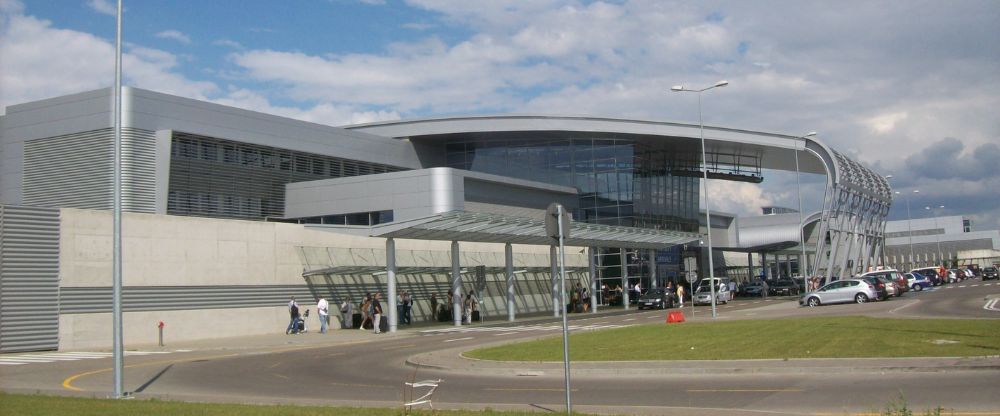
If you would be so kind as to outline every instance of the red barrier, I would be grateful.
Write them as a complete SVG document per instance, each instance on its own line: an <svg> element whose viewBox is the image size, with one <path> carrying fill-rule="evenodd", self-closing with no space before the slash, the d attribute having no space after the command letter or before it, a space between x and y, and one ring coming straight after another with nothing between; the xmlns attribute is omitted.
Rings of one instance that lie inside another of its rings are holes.
<svg viewBox="0 0 1000 416"><path fill-rule="evenodd" d="M666 323L680 323L685 321L684 315L682 311L670 311L668 313Z"/></svg>

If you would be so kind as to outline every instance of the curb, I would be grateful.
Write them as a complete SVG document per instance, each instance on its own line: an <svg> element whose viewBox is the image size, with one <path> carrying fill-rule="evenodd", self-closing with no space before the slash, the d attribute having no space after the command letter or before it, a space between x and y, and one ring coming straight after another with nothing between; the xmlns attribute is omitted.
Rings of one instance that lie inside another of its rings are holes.
<svg viewBox="0 0 1000 416"><path fill-rule="evenodd" d="M571 374L582 376L638 376L765 374L797 374L818 373L829 374L892 373L929 373L963 371L1000 371L1000 357L996 356L976 357L894 358L794 359L741 360L723 361L628 361L576 362L572 364ZM563 362L505 362L470 359L459 355L465 347L414 355L407 358L405 362L407 366L433 369L438 371L467 373L471 371L482 371L497 375L526 377L563 376Z"/></svg>

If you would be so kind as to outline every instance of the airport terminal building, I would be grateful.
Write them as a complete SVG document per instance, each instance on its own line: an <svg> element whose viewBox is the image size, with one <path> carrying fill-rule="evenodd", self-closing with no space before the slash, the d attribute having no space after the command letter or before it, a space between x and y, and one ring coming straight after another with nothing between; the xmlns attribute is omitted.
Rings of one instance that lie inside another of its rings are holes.
<svg viewBox="0 0 1000 416"><path fill-rule="evenodd" d="M794 228L808 225L808 257L797 262L813 275L842 276L878 263L883 254L883 228L892 196L885 179L814 138L705 126L706 160L702 160L699 125L642 120L536 115L447 117L332 127L134 88L123 89L122 180L126 343L155 343L155 324L163 320L174 339L264 333L282 330L287 322L286 302L293 294L306 308L320 297L336 303L371 292L414 294L414 319L434 319L427 302L431 294L476 293L485 319L514 319L514 313L558 311L552 252L540 230L546 207L557 201L573 215L573 240L567 242L567 278L600 291L603 286L656 285L685 279L684 257L699 257L696 275L707 275L706 251L697 244L706 232L712 232L716 275L726 273L725 248L760 254L776 248L795 253L799 239L784 235L741 241L729 216L715 215L707 225L699 208L701 177L759 183L767 169L820 173L829 176L824 208ZM104 89L9 106L0 123L0 351L108 346L111 339L111 212L113 201L113 89ZM205 328L205 316L226 324ZM56 304L59 314L38 313Z"/></svg>

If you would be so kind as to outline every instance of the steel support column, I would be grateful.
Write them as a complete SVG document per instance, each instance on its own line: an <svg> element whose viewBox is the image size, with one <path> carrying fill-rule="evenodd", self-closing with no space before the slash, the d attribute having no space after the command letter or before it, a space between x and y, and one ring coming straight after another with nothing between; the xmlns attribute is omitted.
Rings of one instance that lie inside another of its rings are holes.
<svg viewBox="0 0 1000 416"><path fill-rule="evenodd" d="M399 318L397 310L397 292L396 277L397 271L395 245L394 239L390 237L386 239L386 255L387 287L388 316L389 326L389 332L392 333L396 332ZM377 322L373 325L380 325Z"/></svg>
<svg viewBox="0 0 1000 416"><path fill-rule="evenodd" d="M515 279L513 264L512 245L511 243L505 243L505 270L506 278L507 300L508 321L511 322L515 321L515 289L514 285Z"/></svg>
<svg viewBox="0 0 1000 416"><path fill-rule="evenodd" d="M461 326L462 316L462 287L460 261L460 251L458 241L452 241L451 245L452 275L452 285L451 289L453 298L452 301L452 310L454 326Z"/></svg>
<svg viewBox="0 0 1000 416"><path fill-rule="evenodd" d="M558 265L558 248L554 245L550 247L550 253L551 279L551 294L553 309L553 317L560 317L560 310L566 306L562 305L559 305L559 282L558 278L559 274Z"/></svg>

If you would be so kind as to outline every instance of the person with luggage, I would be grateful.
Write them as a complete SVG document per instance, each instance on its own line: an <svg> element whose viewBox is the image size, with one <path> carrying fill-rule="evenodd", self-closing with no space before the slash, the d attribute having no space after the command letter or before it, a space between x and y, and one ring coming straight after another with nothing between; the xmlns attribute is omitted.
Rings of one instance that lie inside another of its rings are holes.
<svg viewBox="0 0 1000 416"><path fill-rule="evenodd" d="M291 303L289 313L290 311L291 321L290 326L288 330L286 330L286 334L299 334L301 326L301 318L299 310L297 303Z"/></svg>
<svg viewBox="0 0 1000 416"><path fill-rule="evenodd" d="M350 297L351 296L347 296L340 306L341 322L341 329L348 329L352 328L353 322L352 323L353 317L354 307Z"/></svg>
<svg viewBox="0 0 1000 416"><path fill-rule="evenodd" d="M299 313L298 312L298 306L293 295L288 302L288 308L290 315L290 321L288 326L286 329L286 334L291 334L294 329L295 331Z"/></svg>

